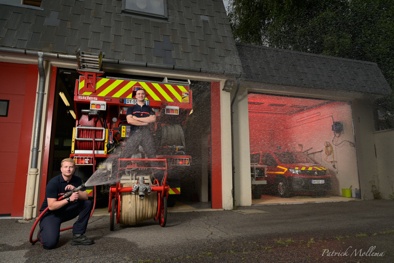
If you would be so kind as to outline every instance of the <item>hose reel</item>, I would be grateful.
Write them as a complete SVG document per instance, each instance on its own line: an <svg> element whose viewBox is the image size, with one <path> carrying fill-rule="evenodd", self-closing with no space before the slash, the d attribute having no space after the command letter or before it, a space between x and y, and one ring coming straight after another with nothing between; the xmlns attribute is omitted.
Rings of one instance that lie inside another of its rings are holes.
<svg viewBox="0 0 394 263"><path fill-rule="evenodd" d="M185 147L185 139L183 130L181 125L177 124L175 125L166 125L161 127L161 132L162 130L161 137L161 146L180 146Z"/></svg>

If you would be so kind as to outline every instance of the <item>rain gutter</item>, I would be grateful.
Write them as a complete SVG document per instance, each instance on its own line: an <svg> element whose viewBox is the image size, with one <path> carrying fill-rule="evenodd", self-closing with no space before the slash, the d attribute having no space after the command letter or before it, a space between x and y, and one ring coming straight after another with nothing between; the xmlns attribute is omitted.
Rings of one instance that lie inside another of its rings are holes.
<svg viewBox="0 0 394 263"><path fill-rule="evenodd" d="M102 62L108 64L114 64L128 66L135 66L160 69L165 69L181 71L187 71L196 72L219 75L234 75L239 76L239 72L230 72L214 70L207 70L202 68L186 67L179 66L173 65L167 65L151 63L126 61L122 60L110 59L103 58ZM43 56L50 58L66 59L75 60L77 59L76 55L70 55L57 53L43 52L22 49L8 48L4 47L0 47L0 52L6 52L22 54L28 55L32 55L34 56L39 54L37 53L43 53Z"/></svg>

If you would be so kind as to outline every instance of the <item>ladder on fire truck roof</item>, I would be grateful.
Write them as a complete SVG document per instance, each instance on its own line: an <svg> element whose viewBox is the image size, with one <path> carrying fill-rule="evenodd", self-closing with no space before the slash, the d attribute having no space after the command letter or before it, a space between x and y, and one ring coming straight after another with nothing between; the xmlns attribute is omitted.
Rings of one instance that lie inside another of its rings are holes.
<svg viewBox="0 0 394 263"><path fill-rule="evenodd" d="M102 68L102 59L104 56L103 52L99 51L101 52L98 54L90 53L79 50L78 50L76 54L77 60L77 70L80 71L86 71L96 73L103 73Z"/></svg>

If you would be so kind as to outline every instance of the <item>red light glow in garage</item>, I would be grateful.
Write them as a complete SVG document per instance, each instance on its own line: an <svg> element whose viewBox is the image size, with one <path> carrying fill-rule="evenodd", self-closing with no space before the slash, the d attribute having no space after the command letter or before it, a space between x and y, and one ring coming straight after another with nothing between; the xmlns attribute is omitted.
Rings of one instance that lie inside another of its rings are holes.
<svg viewBox="0 0 394 263"><path fill-rule="evenodd" d="M340 195L341 188L359 188L356 156L351 104L347 102L269 95L250 93L248 97L249 125L250 133L250 153L287 152L301 152L315 161L314 167L322 167L327 168L332 180L332 187L328 194L335 195Z"/></svg>

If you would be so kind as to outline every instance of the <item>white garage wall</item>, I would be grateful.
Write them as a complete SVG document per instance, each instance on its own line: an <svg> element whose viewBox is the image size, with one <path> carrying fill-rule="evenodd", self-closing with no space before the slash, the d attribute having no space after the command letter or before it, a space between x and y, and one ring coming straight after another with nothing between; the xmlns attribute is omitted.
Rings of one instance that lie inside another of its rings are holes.
<svg viewBox="0 0 394 263"><path fill-rule="evenodd" d="M379 190L383 199L389 199L390 195L394 195L394 140L394 130L386 130L384 131L379 131L374 133L374 138L375 142L377 159L378 167L378 176L375 176L372 181L375 185L379 186Z"/></svg>
<svg viewBox="0 0 394 263"><path fill-rule="evenodd" d="M302 151L309 149L308 153L319 152L315 154L314 158L323 165L329 169L333 180L333 194L341 194L341 189L350 187L359 189L359 183L357 166L357 162L351 107L347 102L334 102L306 112L305 113L293 115L287 123L285 131L289 143L287 147L290 150L296 150L301 148L300 145L302 145ZM334 138L334 133L332 130L333 121L343 123L343 133ZM329 155L326 154L325 143L329 143L333 149L333 154ZM310 118L307 116L315 116Z"/></svg>

